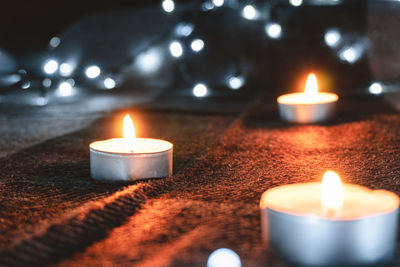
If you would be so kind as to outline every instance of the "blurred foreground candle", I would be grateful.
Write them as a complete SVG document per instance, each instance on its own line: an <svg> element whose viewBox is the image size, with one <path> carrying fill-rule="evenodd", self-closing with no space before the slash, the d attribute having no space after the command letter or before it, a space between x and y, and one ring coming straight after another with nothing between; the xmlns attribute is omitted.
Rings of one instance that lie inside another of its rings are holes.
<svg viewBox="0 0 400 267"><path fill-rule="evenodd" d="M282 95L277 99L281 119L285 121L297 123L316 123L328 120L334 115L336 103L338 100L338 94L323 92L318 92L318 86L316 77L314 74L310 74L307 79L304 93L293 93Z"/></svg>
<svg viewBox="0 0 400 267"><path fill-rule="evenodd" d="M276 187L266 191L262 196L260 203L263 238L285 258L288 262L308 266L344 266L374 265L391 261L395 255L396 249L399 197L395 194L388 191L380 190L374 191L364 187L352 184L342 184L336 173L329 171L324 174L322 183L313 183L293 184Z"/></svg>
<svg viewBox="0 0 400 267"><path fill-rule="evenodd" d="M90 163L91 175L94 179L105 182L127 182L142 179L167 177L172 175L173 155L173 144L167 141L155 139L143 138L136 138L133 124L129 114L124 117L124 137L94 142L90 144Z"/></svg>

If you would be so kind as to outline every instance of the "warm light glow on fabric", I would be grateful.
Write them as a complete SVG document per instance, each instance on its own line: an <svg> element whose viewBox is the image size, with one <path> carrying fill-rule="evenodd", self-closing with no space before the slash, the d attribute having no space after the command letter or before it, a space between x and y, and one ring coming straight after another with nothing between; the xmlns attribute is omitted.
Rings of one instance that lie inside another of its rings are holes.
<svg viewBox="0 0 400 267"><path fill-rule="evenodd" d="M341 208L343 204L343 189L341 181L339 177L335 172L331 171L326 171L323 177L321 188L321 204L324 209L328 209L337 210Z"/></svg>
<svg viewBox="0 0 400 267"><path fill-rule="evenodd" d="M136 137L135 132L134 126L131 118L129 114L127 114L124 118L124 125L123 130L124 136L124 140L128 150L131 152L137 151Z"/></svg>

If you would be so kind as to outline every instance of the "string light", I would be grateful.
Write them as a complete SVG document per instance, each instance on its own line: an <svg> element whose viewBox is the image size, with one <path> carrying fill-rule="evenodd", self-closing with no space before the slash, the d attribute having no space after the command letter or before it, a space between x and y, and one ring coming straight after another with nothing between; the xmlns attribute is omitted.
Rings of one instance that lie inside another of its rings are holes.
<svg viewBox="0 0 400 267"><path fill-rule="evenodd" d="M213 2L209 2L207 1L202 4L202 9L203 11L207 11L211 10L215 8L215 4L214 6Z"/></svg>
<svg viewBox="0 0 400 267"><path fill-rule="evenodd" d="M207 95L208 93L208 89L206 85L202 83L197 83L193 88L193 92L194 96L199 97L203 97Z"/></svg>
<svg viewBox="0 0 400 267"><path fill-rule="evenodd" d="M172 56L178 58L182 56L183 54L183 48L180 42L176 41L174 41L170 44L169 49Z"/></svg>
<svg viewBox="0 0 400 267"><path fill-rule="evenodd" d="M244 78L241 76L233 76L229 78L227 84L228 82L228 87L234 90L240 89L243 86L244 82Z"/></svg>
<svg viewBox="0 0 400 267"><path fill-rule="evenodd" d="M107 89L111 89L115 88L116 84L115 80L109 77L103 80L105 81L103 83L105 88Z"/></svg>
<svg viewBox="0 0 400 267"><path fill-rule="evenodd" d="M220 248L211 253L208 259L207 263L207 267L242 267L240 258L233 250L226 248Z"/></svg>
<svg viewBox="0 0 400 267"><path fill-rule="evenodd" d="M101 70L97 65L94 65L87 67L85 71L86 76L91 79L93 79L99 76L101 72Z"/></svg>
<svg viewBox="0 0 400 267"><path fill-rule="evenodd" d="M204 47L204 41L200 39L196 39L191 42L191 49L196 52L197 52L201 51Z"/></svg>
<svg viewBox="0 0 400 267"><path fill-rule="evenodd" d="M353 64L361 58L363 51L362 47L359 45L353 45L355 46L350 46L346 47L339 51L339 57L342 61Z"/></svg>
<svg viewBox="0 0 400 267"><path fill-rule="evenodd" d="M326 31L324 37L325 43L330 47L336 47L339 43L341 39L341 35L339 31L336 29L330 29Z"/></svg>
<svg viewBox="0 0 400 267"><path fill-rule="evenodd" d="M48 98L44 96L39 96L36 100L36 105L38 106L42 106L47 105L48 101Z"/></svg>
<svg viewBox="0 0 400 267"><path fill-rule="evenodd" d="M143 52L137 56L137 59L135 64L141 72L146 73L151 73L155 72L161 67L163 59L162 56L161 50L157 48L153 48Z"/></svg>
<svg viewBox="0 0 400 267"><path fill-rule="evenodd" d="M52 38L51 38L49 42L49 45L53 48L54 48L58 47L61 42L60 38L56 36Z"/></svg>
<svg viewBox="0 0 400 267"><path fill-rule="evenodd" d="M52 83L51 79L47 78L45 78L44 80L43 78L42 84L44 87L49 88L50 87Z"/></svg>
<svg viewBox="0 0 400 267"><path fill-rule="evenodd" d="M257 10L251 5L247 5L243 8L242 12L242 16L245 18L249 20L253 20L257 18L258 14Z"/></svg>
<svg viewBox="0 0 400 267"><path fill-rule="evenodd" d="M289 0L289 3L292 5L297 7L298 6L302 5L302 2L304 1L300 0Z"/></svg>
<svg viewBox="0 0 400 267"><path fill-rule="evenodd" d="M174 11L175 7L175 4L173 0L164 0L162 3L162 7L165 12L169 13L173 11Z"/></svg>
<svg viewBox="0 0 400 267"><path fill-rule="evenodd" d="M32 82L28 81L24 83L23 83L21 87L22 89L26 89L30 88L31 84L31 83Z"/></svg>
<svg viewBox="0 0 400 267"><path fill-rule="evenodd" d="M46 61L43 67L43 71L47 74L52 74L56 72L58 68L58 62L56 60L52 59L51 59L47 61Z"/></svg>
<svg viewBox="0 0 400 267"><path fill-rule="evenodd" d="M378 95L382 93L383 91L383 86L382 84L378 82L376 82L372 83L369 87L369 92L372 94Z"/></svg>
<svg viewBox="0 0 400 267"><path fill-rule="evenodd" d="M62 63L59 68L60 72L61 75L63 76L67 76L71 75L71 74L73 71L72 65L68 63Z"/></svg>
<svg viewBox="0 0 400 267"><path fill-rule="evenodd" d="M194 29L194 25L190 23L181 23L176 26L175 31L178 36L182 36L186 37L190 35L193 31Z"/></svg>
<svg viewBox="0 0 400 267"><path fill-rule="evenodd" d="M220 7L224 4L224 0L212 0L212 2L216 7Z"/></svg>
<svg viewBox="0 0 400 267"><path fill-rule="evenodd" d="M71 84L69 82L65 81L63 82L61 82L58 88L58 92L60 96L65 97L71 96L73 94L73 90Z"/></svg>
<svg viewBox="0 0 400 267"><path fill-rule="evenodd" d="M265 30L268 36L273 39L279 39L281 37L282 31L281 25L277 23L269 23L265 25Z"/></svg>
<svg viewBox="0 0 400 267"><path fill-rule="evenodd" d="M172 39L167 47L172 57L177 58L183 57L189 46L192 51L198 53L204 49L206 40L197 38L190 41L186 38L193 34L195 27L193 23L183 21L177 24L172 30L172 32L166 31L162 38L156 38L128 60L122 62L121 66L116 66L121 69L127 65L133 63L135 70L147 75L158 71L162 65L165 55L165 48L161 47L165 39L162 39L168 34L177 40ZM74 79L63 80L69 78L75 71L76 66L75 62L71 61L60 63L55 59L49 59L43 64L42 68L45 74L41 79L43 88L51 88L53 84L58 84L58 92L60 96L70 96L76 89ZM363 42L362 40L352 44L341 45L350 38L344 38L337 29L332 28L326 30L323 37L326 45L332 48L336 48L335 52L341 61L352 64L358 61L362 56L368 45L367 41ZM234 5L232 1L218 0L204 0L199 8L201 10L206 11L227 5L231 8L238 8L239 12L237 14L248 20L267 20L269 13L264 9L272 10L273 2L260 6L262 9L258 10L254 4L247 4L243 6L240 4ZM111 89L116 87L116 81L112 78L118 69L113 69L113 73L103 74L99 66L92 65L84 69L84 74L90 79L94 79L102 75L102 79L97 84L101 88ZM284 33L281 24L274 22L269 22L265 24L264 30L267 36L273 39L280 39ZM245 77L236 75L227 77L225 83L230 89L235 90L242 88L245 83ZM193 95L197 97L203 97L209 94L208 89L205 83L198 83L193 86ZM161 6L162 10L168 13L175 11L176 6L174 0L161 0ZM368 90L372 94L379 94L383 92L383 88L382 84L375 82L369 86ZM49 50L58 47L61 43L61 39L55 35L49 42ZM287 0L290 5L298 7L303 4L304 0ZM328 4L343 2L338 0L320 0L321 3ZM30 77L25 70L22 76L18 74L23 81ZM22 84L23 89L31 87L31 81L27 81ZM186 60L181 60L180 64L187 64ZM179 68L179 71L184 72L186 68ZM186 77L191 77L186 73L182 73ZM255 26L264 25L256 23ZM42 91L46 93L47 89Z"/></svg>

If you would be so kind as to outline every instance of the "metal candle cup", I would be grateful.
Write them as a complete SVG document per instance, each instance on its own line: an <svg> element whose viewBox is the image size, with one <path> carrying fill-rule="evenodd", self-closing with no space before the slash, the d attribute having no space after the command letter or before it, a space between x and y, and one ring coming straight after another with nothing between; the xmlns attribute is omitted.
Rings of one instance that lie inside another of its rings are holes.
<svg viewBox="0 0 400 267"><path fill-rule="evenodd" d="M137 138L137 142L146 146L151 147L154 149L141 150L145 152L131 153L126 153L116 152L111 149L107 149L111 146L121 146L125 141L121 138L95 142L90 145L90 169L92 178L104 182L127 182L142 179L168 177L172 175L173 161L173 147L172 143L163 140L153 139Z"/></svg>
<svg viewBox="0 0 400 267"><path fill-rule="evenodd" d="M307 183L281 186L265 191L260 202L263 238L284 257L288 262L308 266L320 266L343 265L348 266L371 265L389 262L395 257L396 250L397 228L399 199L397 195L387 191L379 190L373 191L357 185L345 184L343 188L343 205L340 210L334 211L321 208L320 183Z"/></svg>
<svg viewBox="0 0 400 267"><path fill-rule="evenodd" d="M124 120L124 138L117 138L101 141L94 142L90 144L90 170L92 178L104 182L128 182L143 179L168 177L172 175L173 167L173 144L167 141L157 139L143 138L136 138L132 121L128 114Z"/></svg>
<svg viewBox="0 0 400 267"><path fill-rule="evenodd" d="M338 97L335 93L318 92L318 85L314 74L311 74L307 80L305 91L304 93L294 93L282 95L277 99L281 119L288 122L297 123L316 123L325 121L330 119L334 116L337 100L338 102Z"/></svg>

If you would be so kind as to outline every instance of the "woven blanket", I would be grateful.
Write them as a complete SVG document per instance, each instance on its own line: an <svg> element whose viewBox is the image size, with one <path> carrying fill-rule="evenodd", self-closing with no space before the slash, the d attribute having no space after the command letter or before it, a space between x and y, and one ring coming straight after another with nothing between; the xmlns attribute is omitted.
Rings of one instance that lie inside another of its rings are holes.
<svg viewBox="0 0 400 267"><path fill-rule="evenodd" d="M76 266L205 266L210 253L221 247L231 248L240 256L243 266L284 266L283 261L263 244L261 237L259 202L261 194L271 187L291 183L319 181L326 169L338 172L344 182L355 183L375 189L386 189L400 194L400 116L382 98L348 97L340 100L336 117L332 122L315 125L290 125L279 120L276 104L268 100L258 101L230 113L149 109L125 109L102 117L84 129L34 145L10 156L0 159L0 266L43 266L47 265ZM123 114L131 112L138 127L138 136L166 139L174 143L174 175L170 178L143 180L126 185L104 184L96 182L89 176L89 142L117 136Z"/></svg>

